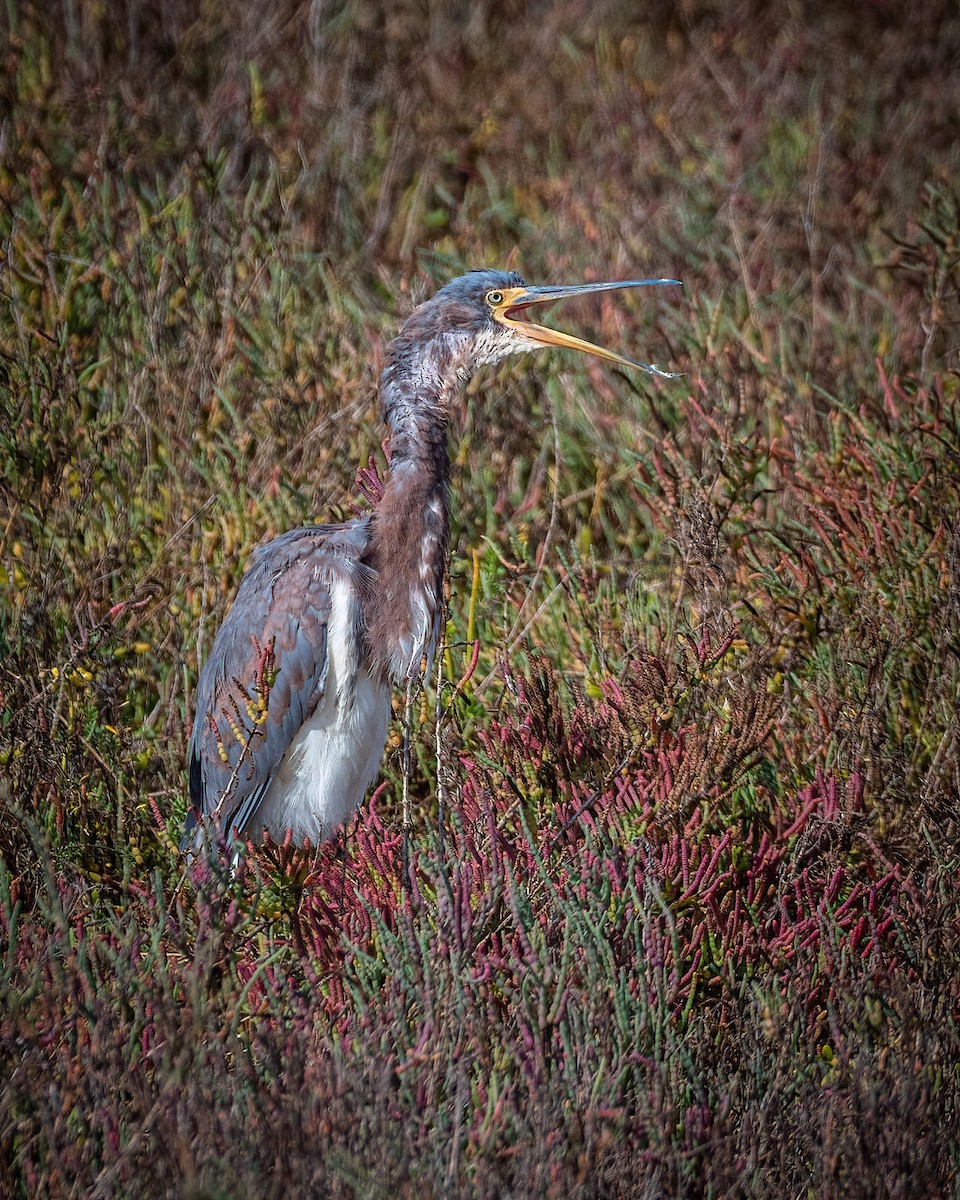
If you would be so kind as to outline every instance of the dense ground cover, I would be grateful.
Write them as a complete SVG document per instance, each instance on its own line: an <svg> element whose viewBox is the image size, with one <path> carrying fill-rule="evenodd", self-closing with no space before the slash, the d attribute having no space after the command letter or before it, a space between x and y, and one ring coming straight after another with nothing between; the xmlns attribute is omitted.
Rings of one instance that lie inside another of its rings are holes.
<svg viewBox="0 0 960 1200"><path fill-rule="evenodd" d="M579 3L158 4L9 1L3 13L0 156L0 1196L956 1196L960 1147L960 926L957 800L960 793L960 386L959 20L954 6ZM254 544L298 522L353 513L368 460L384 467L373 399L382 346L417 298L470 265L515 265L533 282L665 273L685 280L683 294L621 297L562 316L567 327L686 373L680 382L629 378L563 355L505 364L470 386L454 444L456 504L447 641L440 678L417 705L410 785L418 818L404 888L398 724L380 788L341 847L252 855L236 878L186 877L175 851L185 805L185 746L196 672Z"/></svg>

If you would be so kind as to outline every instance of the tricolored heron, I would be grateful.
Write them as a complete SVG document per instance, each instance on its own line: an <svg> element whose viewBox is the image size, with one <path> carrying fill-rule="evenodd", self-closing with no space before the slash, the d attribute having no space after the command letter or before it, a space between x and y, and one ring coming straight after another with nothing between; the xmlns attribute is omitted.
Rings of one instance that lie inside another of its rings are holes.
<svg viewBox="0 0 960 1200"><path fill-rule="evenodd" d="M459 386L481 365L546 346L568 347L658 375L669 374L568 334L529 323L525 315L532 306L597 292L679 282L668 278L528 288L518 274L479 269L452 281L414 311L388 348L379 388L380 409L390 434L389 476L373 514L337 525L316 525L293 529L257 549L200 674L189 755L191 804L181 849L201 841L203 817L225 836L282 841L290 830L296 844L323 842L357 809L377 774L387 736L393 685L408 686L432 657L439 637L449 528L448 421Z"/></svg>

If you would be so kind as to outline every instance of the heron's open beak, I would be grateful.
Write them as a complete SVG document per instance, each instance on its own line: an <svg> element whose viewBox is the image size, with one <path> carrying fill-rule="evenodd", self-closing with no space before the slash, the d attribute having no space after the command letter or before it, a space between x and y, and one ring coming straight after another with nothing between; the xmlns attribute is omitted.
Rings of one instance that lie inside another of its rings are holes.
<svg viewBox="0 0 960 1200"><path fill-rule="evenodd" d="M523 287L502 289L502 300L493 306L493 317L503 325L531 340L547 345L570 348L593 355L623 366L640 369L652 374L668 378L676 378L679 374L663 371L654 365L629 359L612 351L575 336L529 322L523 317L524 311L533 306L598 292L647 286L672 285L681 283L672 279L645 279L639 280L556 286Z"/></svg>

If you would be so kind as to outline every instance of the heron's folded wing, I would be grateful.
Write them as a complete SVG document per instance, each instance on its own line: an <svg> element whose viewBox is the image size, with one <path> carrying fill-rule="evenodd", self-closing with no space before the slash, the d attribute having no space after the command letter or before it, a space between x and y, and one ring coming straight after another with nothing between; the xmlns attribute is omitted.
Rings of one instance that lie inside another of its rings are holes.
<svg viewBox="0 0 960 1200"><path fill-rule="evenodd" d="M243 832L252 820L289 745L322 696L327 676L327 634L331 605L331 584L337 577L351 580L357 568L356 556L363 543L362 532L349 527L314 527L292 531L260 548L240 586L233 605L219 631L197 684L195 723L190 746L190 785L192 806L181 847L189 846L199 816L212 817L223 833Z"/></svg>

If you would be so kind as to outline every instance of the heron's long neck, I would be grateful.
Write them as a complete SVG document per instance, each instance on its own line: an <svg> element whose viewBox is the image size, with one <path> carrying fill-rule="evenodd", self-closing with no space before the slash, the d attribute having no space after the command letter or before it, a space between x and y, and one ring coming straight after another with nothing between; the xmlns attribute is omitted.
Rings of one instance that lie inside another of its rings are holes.
<svg viewBox="0 0 960 1200"><path fill-rule="evenodd" d="M391 429L390 470L384 492L372 518L371 540L364 560L377 573L364 606L368 646L375 669L401 682L418 672L423 656L433 657L442 611L443 586L449 531L449 464L445 397L440 379L422 371L391 371L388 366L381 383L381 403Z"/></svg>

